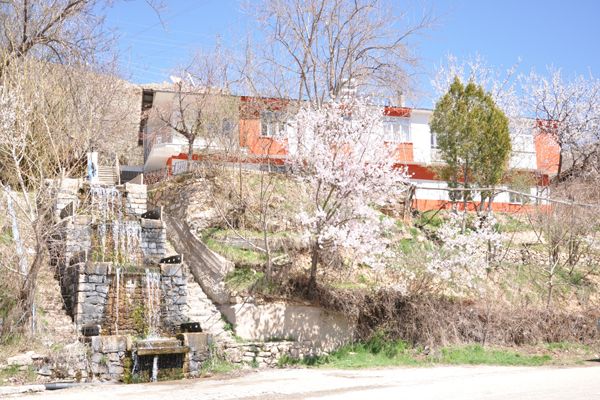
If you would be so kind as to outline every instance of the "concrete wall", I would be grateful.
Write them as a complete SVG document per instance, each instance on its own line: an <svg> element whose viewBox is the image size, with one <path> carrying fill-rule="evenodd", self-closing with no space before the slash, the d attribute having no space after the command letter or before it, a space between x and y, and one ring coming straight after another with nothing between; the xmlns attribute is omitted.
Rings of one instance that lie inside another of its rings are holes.
<svg viewBox="0 0 600 400"><path fill-rule="evenodd" d="M221 311L234 326L236 334L240 337L247 340L258 340L287 339L312 343L315 349L330 351L352 340L355 324L349 321L347 317L340 313L327 311L319 307L300 305L291 305L280 302L261 305L247 303L243 304L224 305L220 307Z"/></svg>

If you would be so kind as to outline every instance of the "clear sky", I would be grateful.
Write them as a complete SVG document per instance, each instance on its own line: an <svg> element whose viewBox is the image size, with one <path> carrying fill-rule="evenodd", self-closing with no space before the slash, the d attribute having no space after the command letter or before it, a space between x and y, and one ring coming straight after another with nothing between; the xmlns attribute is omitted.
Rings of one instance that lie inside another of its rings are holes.
<svg viewBox="0 0 600 400"><path fill-rule="evenodd" d="M424 93L429 90L429 75L449 52L461 58L480 53L492 66L509 67L520 59L523 71L533 68L542 73L549 64L562 68L567 75L579 73L600 76L600 0L573 0L569 2L556 0L464 0L446 1L425 0L410 3L413 10L431 9L438 20L436 26L413 40L421 60L422 73L416 81ZM174 68L185 63L197 48L209 48L218 38L225 46L238 47L243 45L245 34L253 25L237 0L165 0L166 6L161 13L163 24L143 0L119 1L109 12L107 23L118 31L121 63L125 77L137 83L166 81ZM396 12L400 13L406 1L392 0ZM432 100L425 97L418 101L419 105L430 106Z"/></svg>

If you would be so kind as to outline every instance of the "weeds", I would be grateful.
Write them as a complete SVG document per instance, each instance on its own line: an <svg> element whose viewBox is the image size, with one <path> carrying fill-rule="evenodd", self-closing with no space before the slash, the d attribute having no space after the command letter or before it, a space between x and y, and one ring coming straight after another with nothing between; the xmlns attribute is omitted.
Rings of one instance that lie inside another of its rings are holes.
<svg viewBox="0 0 600 400"><path fill-rule="evenodd" d="M347 369L400 366L427 366L442 364L524 366L536 366L548 364L553 359L548 355L525 355L512 351L497 349L487 349L479 345L458 346L441 348L439 352L425 355L420 347L413 348L403 341L386 341L379 337L366 342L361 342L347 345L326 356L313 356L300 359L293 359L288 356L281 357L277 366L299 365L311 367L336 368Z"/></svg>
<svg viewBox="0 0 600 400"><path fill-rule="evenodd" d="M228 373L237 369L239 367L225 359L226 358L219 353L212 343L209 347L209 353L210 355L206 361L202 365L200 371L200 376L205 376L209 375L216 374Z"/></svg>
<svg viewBox="0 0 600 400"><path fill-rule="evenodd" d="M232 289L236 291L244 291L250 289L255 286L264 278L264 272L258 272L253 269L249 268L236 268L225 277L225 282L228 288Z"/></svg>
<svg viewBox="0 0 600 400"><path fill-rule="evenodd" d="M474 365L478 364L512 366L537 366L547 364L552 360L549 355L538 356L540 355L525 355L511 351L491 349L486 349L479 345L466 345L468 346L450 347L441 349L441 355L438 362L445 364L469 364Z"/></svg>

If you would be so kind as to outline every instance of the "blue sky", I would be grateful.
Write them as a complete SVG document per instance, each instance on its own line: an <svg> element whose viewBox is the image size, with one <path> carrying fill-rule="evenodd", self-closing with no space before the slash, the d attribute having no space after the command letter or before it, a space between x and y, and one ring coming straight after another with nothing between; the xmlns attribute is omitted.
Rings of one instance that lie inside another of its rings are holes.
<svg viewBox="0 0 600 400"><path fill-rule="evenodd" d="M600 77L600 23L596 22L600 14L600 0L574 0L570 2L554 0L476 0L431 1L413 2L411 14L420 12L423 8L432 9L438 20L436 26L413 40L421 60L421 73L416 82L425 93L429 90L429 75L449 52L461 58L480 53L492 66L509 67L521 58L521 69L527 71L532 68L542 73L548 64L562 68L567 75L591 73ZM107 24L118 31L121 65L125 77L138 83L167 81L171 71L188 60L196 48L209 48L217 40L234 48L243 45L245 33L253 27L252 22L244 12L238 0L165 0L166 7L161 13L163 24L143 0L119 1L108 13ZM396 12L400 13L403 5L411 2L391 0ZM432 101L426 97L418 100L419 105L430 106Z"/></svg>

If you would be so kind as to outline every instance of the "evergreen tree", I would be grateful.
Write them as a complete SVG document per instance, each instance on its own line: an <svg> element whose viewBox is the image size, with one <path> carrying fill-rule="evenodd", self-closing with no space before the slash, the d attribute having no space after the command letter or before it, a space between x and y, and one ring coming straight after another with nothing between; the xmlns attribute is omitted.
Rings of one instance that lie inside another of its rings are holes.
<svg viewBox="0 0 600 400"><path fill-rule="evenodd" d="M500 183L508 164L511 148L508 118L504 114L496 105L490 94L485 92L483 88L470 81L465 87L456 76L447 93L437 102L431 121L431 131L437 135L437 141L441 156L446 165L442 168L441 177L448 182L448 186L469 188L473 184L480 187L492 187ZM471 197L471 192L450 193L452 201L463 200L465 208ZM482 200L481 207L487 198L491 200L489 192L481 193Z"/></svg>

